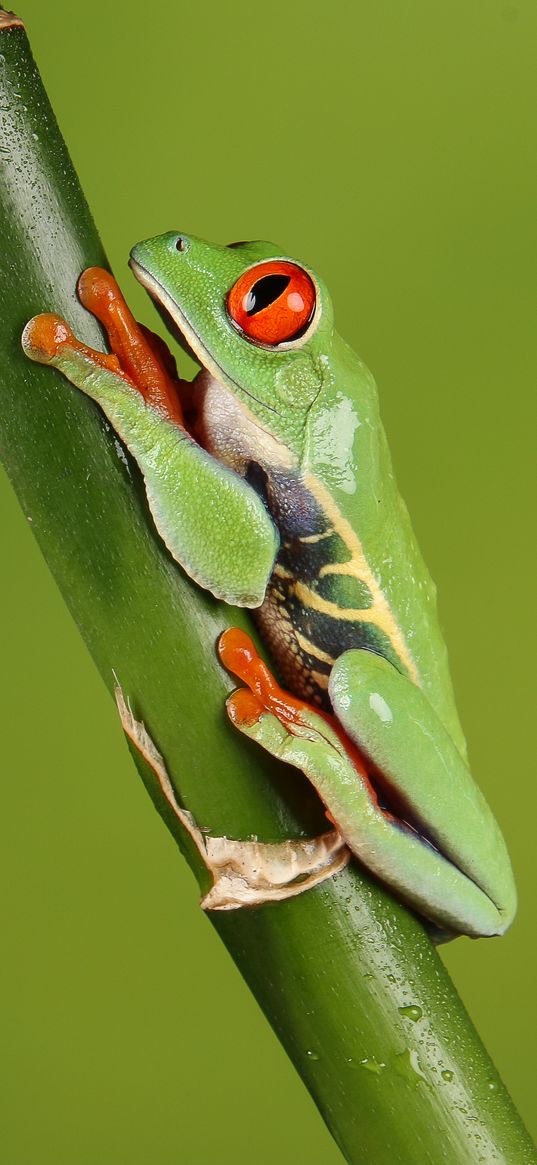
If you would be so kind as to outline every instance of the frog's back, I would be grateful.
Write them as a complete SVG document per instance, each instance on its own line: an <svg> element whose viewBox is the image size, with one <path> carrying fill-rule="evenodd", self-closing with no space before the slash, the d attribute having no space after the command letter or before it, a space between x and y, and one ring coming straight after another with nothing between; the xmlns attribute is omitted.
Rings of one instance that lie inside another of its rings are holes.
<svg viewBox="0 0 537 1165"><path fill-rule="evenodd" d="M445 645L437 622L436 591L416 543L405 504L398 493L385 436L379 417L376 387L366 367L336 335L333 357L323 372L323 388L309 414L303 458L299 470L264 474L263 491L280 530L281 546L264 603L257 614L260 629L277 660L284 682L297 694L326 707L328 678L335 659L347 649L362 648L381 654L423 689L462 752L465 744L455 707Z"/></svg>

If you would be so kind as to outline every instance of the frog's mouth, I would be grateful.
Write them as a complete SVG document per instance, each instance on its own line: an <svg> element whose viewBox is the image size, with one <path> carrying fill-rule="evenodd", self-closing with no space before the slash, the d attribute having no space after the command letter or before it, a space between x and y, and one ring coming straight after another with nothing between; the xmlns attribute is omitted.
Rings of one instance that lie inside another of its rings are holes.
<svg viewBox="0 0 537 1165"><path fill-rule="evenodd" d="M153 274L131 255L129 264L137 280L147 291L153 300L167 327L183 350L214 377L242 395L254 400L260 407L276 415L281 415L276 408L261 400L233 378L215 359L202 340L177 302Z"/></svg>

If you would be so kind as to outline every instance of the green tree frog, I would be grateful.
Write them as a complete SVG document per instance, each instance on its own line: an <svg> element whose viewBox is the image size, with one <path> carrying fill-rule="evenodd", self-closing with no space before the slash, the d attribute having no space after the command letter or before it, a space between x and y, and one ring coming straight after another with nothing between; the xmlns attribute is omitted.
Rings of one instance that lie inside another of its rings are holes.
<svg viewBox="0 0 537 1165"><path fill-rule="evenodd" d="M24 328L23 347L30 358L53 365L97 402L140 466L154 523L172 556L196 583L227 603L250 608L284 686L280 686L243 631L225 631L218 648L224 665L244 682L228 699L228 713L236 728L274 755L303 770L320 795L333 828L321 840L275 847L235 842L235 869L252 893L213 902L222 907L294 894L333 873L353 854L415 910L447 934L492 935L503 933L514 917L516 898L510 863L499 827L469 772L436 611L435 592L398 493L370 372L335 331L331 298L320 276L264 241L220 246L172 231L134 246L130 266L202 368L191 385L179 380L164 344L134 321L112 277L97 268L82 273L79 298L107 327L112 352L106 356L84 347L56 315L37 316ZM175 806L220 878L230 854L218 858L218 838L203 844L191 815ZM131 725L131 733L154 765L170 803L175 797L155 747ZM254 891L256 863L264 868Z"/></svg>

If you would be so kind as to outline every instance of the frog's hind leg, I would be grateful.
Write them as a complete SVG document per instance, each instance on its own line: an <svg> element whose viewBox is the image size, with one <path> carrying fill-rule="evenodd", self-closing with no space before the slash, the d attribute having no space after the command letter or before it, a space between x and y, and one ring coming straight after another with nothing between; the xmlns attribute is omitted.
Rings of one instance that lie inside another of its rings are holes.
<svg viewBox="0 0 537 1165"><path fill-rule="evenodd" d="M385 660L366 651L345 652L333 667L329 691L338 719L286 694L278 685L244 633L232 628L221 637L220 654L226 666L249 686L228 698L228 714L238 729L284 761L302 769L325 804L329 816L353 853L401 898L447 933L502 934L514 912L514 899L509 864L499 830L451 744L422 692Z"/></svg>
<svg viewBox="0 0 537 1165"><path fill-rule="evenodd" d="M411 827L416 838L421 837L421 850L409 855L407 870L413 863L416 883L426 878L431 854L437 854L435 878L430 893L435 889L440 901L434 917L451 913L457 929L470 933L493 934L505 932L516 910L516 893L506 846L496 821L448 731L441 722L424 691L381 656L362 650L351 650L340 656L333 667L328 686L332 704L348 736L366 757L379 788L396 811L407 833Z"/></svg>

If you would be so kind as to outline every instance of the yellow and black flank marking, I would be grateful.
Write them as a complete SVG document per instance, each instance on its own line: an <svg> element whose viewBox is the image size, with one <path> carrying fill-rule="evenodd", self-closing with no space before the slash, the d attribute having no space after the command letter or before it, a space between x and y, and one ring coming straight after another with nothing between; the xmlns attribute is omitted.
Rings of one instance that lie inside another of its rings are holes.
<svg viewBox="0 0 537 1165"><path fill-rule="evenodd" d="M328 708L327 686L329 674L335 661L344 651L355 648L369 649L392 661L397 668L417 682L416 669L399 625L364 555L360 541L323 485L316 480L289 475L265 478L263 490L270 510L280 531L281 545L264 603L256 614L264 636L277 660L283 680L292 692Z"/></svg>

